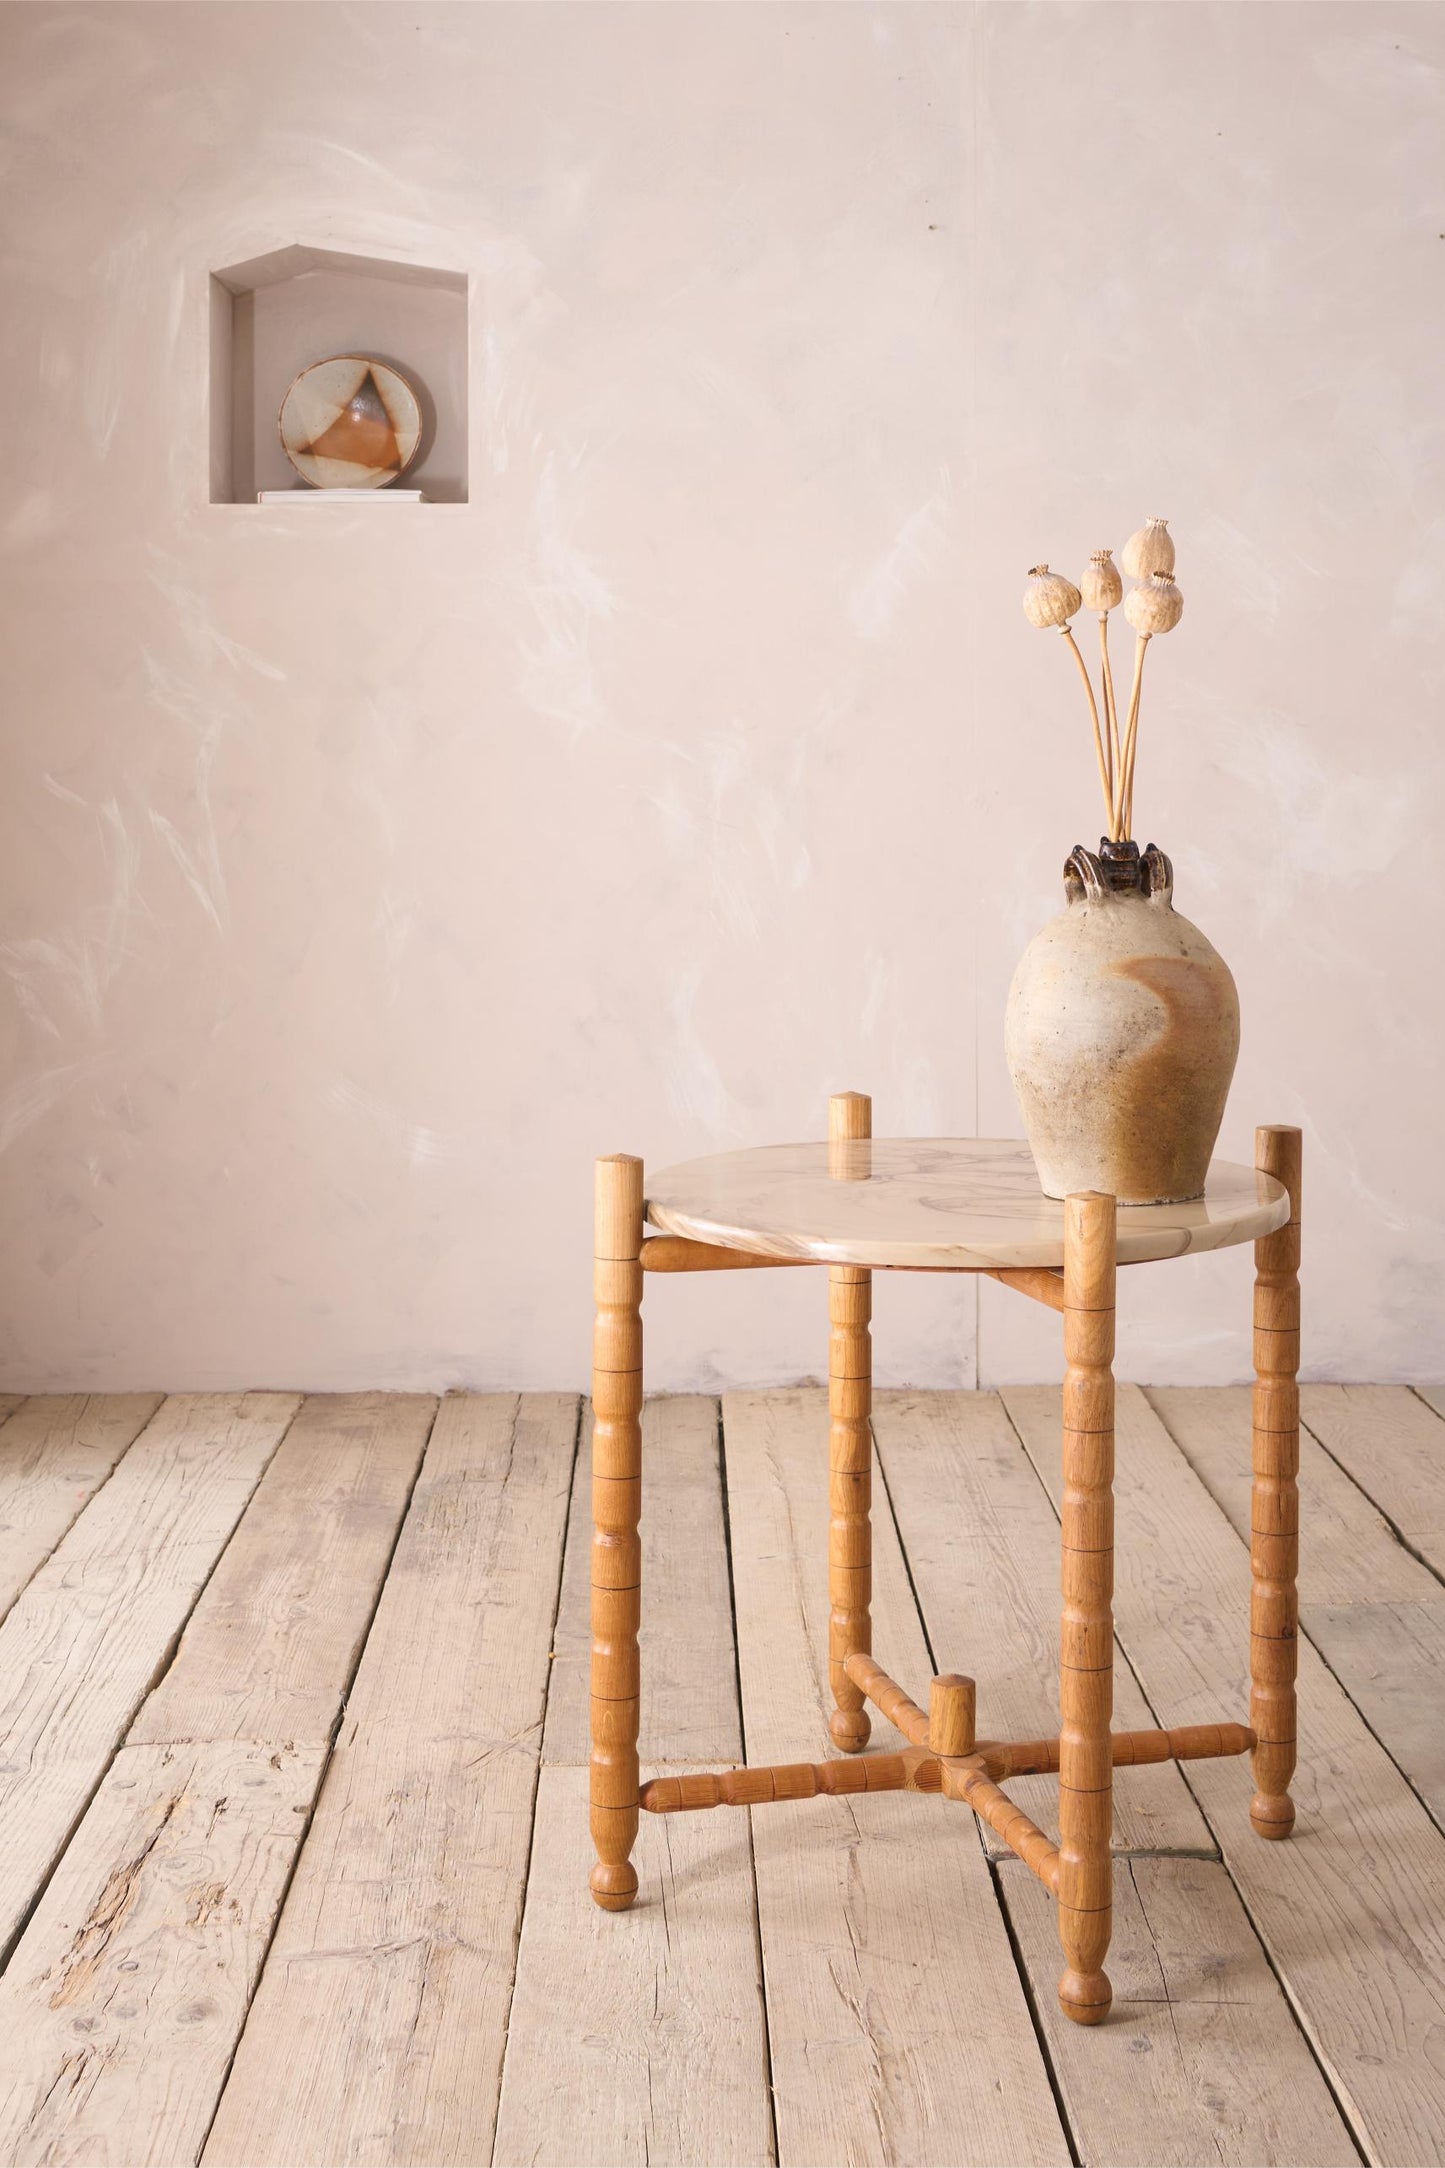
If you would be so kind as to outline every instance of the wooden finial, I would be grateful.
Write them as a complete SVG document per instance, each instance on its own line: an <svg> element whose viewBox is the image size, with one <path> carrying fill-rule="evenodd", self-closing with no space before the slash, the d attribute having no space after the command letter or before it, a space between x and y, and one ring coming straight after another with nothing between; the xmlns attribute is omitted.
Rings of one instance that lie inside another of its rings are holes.
<svg viewBox="0 0 1445 2168"><path fill-rule="evenodd" d="M929 1751L940 1756L960 1757L973 1753L976 1739L976 1686L972 1679L962 1675L946 1674L935 1677L931 1683L928 1740Z"/></svg>

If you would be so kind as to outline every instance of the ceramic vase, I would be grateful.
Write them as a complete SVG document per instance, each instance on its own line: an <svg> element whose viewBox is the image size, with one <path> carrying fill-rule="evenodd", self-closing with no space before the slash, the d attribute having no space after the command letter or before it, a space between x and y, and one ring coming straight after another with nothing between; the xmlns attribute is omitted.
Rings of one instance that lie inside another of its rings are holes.
<svg viewBox="0 0 1445 2168"><path fill-rule="evenodd" d="M1006 1055L1043 1190L1052 1198L1095 1189L1130 1204L1181 1201L1201 1195L1236 1061L1239 1038L1238 998L1231 972L1202 932L1173 908L1171 861L1155 847L1105 841L1097 854L1076 846L1065 865L1066 908L1037 934L1019 961L1008 995Z"/></svg>

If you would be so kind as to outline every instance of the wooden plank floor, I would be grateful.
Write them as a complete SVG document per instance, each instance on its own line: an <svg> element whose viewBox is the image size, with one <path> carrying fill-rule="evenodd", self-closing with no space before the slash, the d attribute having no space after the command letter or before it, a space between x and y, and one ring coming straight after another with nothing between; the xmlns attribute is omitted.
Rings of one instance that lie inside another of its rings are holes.
<svg viewBox="0 0 1445 2168"><path fill-rule="evenodd" d="M1300 1822L1285 1846L1251 1837L1247 1765L1217 1761L1120 1773L1112 2021L1082 2033L1057 2017L1053 1907L1038 1883L960 1805L893 1794L643 1820L636 1908L607 1916L586 1895L587 1410L571 1395L119 1395L0 1400L0 1955L0 2159L19 2168L386 2168L980 2167L1435 2163L1445 2157L1445 1394L1434 1388L1310 1386L1304 1396ZM821 1394L804 1391L650 1401L645 1418L644 1754L654 1770L826 1756L826 1418ZM974 1671L986 1730L1048 1732L1056 1681L1058 1392L877 1396L875 1648L920 1699L933 1668ZM1245 1714L1249 1441L1246 1393L1120 1392L1118 1723L1187 1723ZM1017 1795L1048 1826L1050 1782L1027 1779Z"/></svg>

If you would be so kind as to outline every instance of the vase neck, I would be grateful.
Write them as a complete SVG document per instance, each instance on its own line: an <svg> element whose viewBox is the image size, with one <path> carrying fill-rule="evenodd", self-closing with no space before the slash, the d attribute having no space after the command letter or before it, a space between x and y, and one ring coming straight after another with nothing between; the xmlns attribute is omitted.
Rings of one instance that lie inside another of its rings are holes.
<svg viewBox="0 0 1445 2168"><path fill-rule="evenodd" d="M1152 843L1142 853L1136 841L1102 838L1097 854L1077 845L1066 862L1064 870L1065 891L1070 901L1097 901L1109 896L1135 895L1169 902L1172 896L1173 877L1170 859Z"/></svg>

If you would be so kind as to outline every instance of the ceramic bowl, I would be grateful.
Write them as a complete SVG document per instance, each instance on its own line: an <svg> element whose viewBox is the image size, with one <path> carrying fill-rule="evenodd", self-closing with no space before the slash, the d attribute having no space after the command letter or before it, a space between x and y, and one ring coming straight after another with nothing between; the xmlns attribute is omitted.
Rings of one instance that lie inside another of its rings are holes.
<svg viewBox="0 0 1445 2168"><path fill-rule="evenodd" d="M380 488L400 477L416 457L422 435L422 417L416 391L397 370L368 356L344 355L321 360L302 371L291 385L279 413L280 441L289 461L306 482L318 488Z"/></svg>

